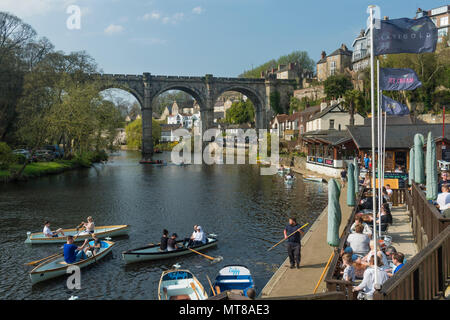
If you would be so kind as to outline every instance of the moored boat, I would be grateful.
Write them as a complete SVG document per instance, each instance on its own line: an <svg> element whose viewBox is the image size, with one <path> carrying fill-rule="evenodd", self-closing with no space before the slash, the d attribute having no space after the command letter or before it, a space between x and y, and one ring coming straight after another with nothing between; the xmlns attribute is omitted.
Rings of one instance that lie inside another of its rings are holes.
<svg viewBox="0 0 450 320"><path fill-rule="evenodd" d="M169 270L163 272L161 276L158 288L158 300L206 300L208 296L203 286L193 274L188 270Z"/></svg>
<svg viewBox="0 0 450 320"><path fill-rule="evenodd" d="M170 251L161 251L158 244L152 244L147 246L122 252L123 259L127 264L141 261L158 260L172 258L181 256L193 253L194 252L185 247L176 250ZM207 243L199 246L191 247L193 249L197 251L201 251L212 247L217 245L218 240L210 235L206 238L208 239ZM176 243L182 245L183 240L181 240Z"/></svg>
<svg viewBox="0 0 450 320"><path fill-rule="evenodd" d="M67 236L70 235L74 236L74 241L83 241L91 238L91 234L84 231L73 228L74 229L63 229L64 236L61 235L57 237L47 237L41 232L34 233L28 232L27 237L24 243L35 244L65 243L67 240ZM119 236L127 235L130 225L113 225L111 226L101 226L95 227L95 233L96 237L101 239L106 237Z"/></svg>
<svg viewBox="0 0 450 320"><path fill-rule="evenodd" d="M162 160L142 160L138 162L141 164L146 164L150 165L163 166L168 164Z"/></svg>
<svg viewBox="0 0 450 320"><path fill-rule="evenodd" d="M305 176L303 179L307 181L318 182L323 182L324 180L324 179L319 177L313 176Z"/></svg>
<svg viewBox="0 0 450 320"><path fill-rule="evenodd" d="M249 269L243 265L227 265L221 269L215 279L214 285L213 286L216 294L220 294L222 292L231 290L234 292L241 292L243 296L247 296L247 290L255 288L253 279Z"/></svg>
<svg viewBox="0 0 450 320"><path fill-rule="evenodd" d="M77 266L81 268L85 267L101 259L107 255L111 250L115 243L110 241L101 241L101 247L98 253L78 262L71 264L67 264L64 260L63 254L58 255L52 258L46 260L40 264L30 271L30 276L32 284L33 284L64 275L67 273L67 268L72 265ZM94 241L90 241L89 243L92 247L94 245Z"/></svg>

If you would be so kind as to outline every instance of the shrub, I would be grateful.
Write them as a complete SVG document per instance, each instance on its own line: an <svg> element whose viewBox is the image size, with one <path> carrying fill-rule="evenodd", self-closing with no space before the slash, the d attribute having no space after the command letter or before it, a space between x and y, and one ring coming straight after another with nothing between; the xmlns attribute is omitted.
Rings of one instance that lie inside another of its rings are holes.
<svg viewBox="0 0 450 320"><path fill-rule="evenodd" d="M10 147L4 142L0 142L0 170L7 170L14 161L14 156Z"/></svg>

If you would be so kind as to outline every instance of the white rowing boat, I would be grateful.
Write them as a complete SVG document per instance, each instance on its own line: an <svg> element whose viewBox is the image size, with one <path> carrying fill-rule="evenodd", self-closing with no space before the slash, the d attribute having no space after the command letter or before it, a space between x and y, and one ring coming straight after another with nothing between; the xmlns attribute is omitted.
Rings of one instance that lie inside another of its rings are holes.
<svg viewBox="0 0 450 320"><path fill-rule="evenodd" d="M67 264L64 260L63 254L58 255L43 262L30 271L30 276L32 284L40 282L67 274L67 268L73 265L77 266L81 268L85 267L101 259L107 255L111 250L115 243L110 241L101 241L101 247L98 253L84 260L71 264ZM88 243L92 246L94 245L94 240Z"/></svg>
<svg viewBox="0 0 450 320"><path fill-rule="evenodd" d="M172 258L193 253L193 252L185 247L172 251L161 251L159 245L155 244L152 244L147 246L135 249L127 250L122 253L123 260L127 263L133 263L141 261L158 260ZM197 251L201 251L212 247L217 245L218 240L210 235L206 244L199 246L191 247ZM181 245L183 241L182 239L176 243Z"/></svg>
<svg viewBox="0 0 450 320"><path fill-rule="evenodd" d="M323 178L318 177L314 176L305 176L303 179L307 181L318 182L323 182Z"/></svg>
<svg viewBox="0 0 450 320"><path fill-rule="evenodd" d="M203 286L193 274L188 270L170 270L168 271L164 271L161 276L158 288L158 300L206 300L208 296Z"/></svg>
<svg viewBox="0 0 450 320"><path fill-rule="evenodd" d="M47 237L41 232L34 233L28 232L27 237L24 243L35 244L63 243L67 243L67 235L78 236L74 240L79 242L91 238L91 234L82 230L78 230L74 228L75 229L63 229L64 235L63 237L60 233L58 237ZM95 227L95 236L99 239L109 237L126 235L129 230L130 225L113 225L111 226L103 226Z"/></svg>

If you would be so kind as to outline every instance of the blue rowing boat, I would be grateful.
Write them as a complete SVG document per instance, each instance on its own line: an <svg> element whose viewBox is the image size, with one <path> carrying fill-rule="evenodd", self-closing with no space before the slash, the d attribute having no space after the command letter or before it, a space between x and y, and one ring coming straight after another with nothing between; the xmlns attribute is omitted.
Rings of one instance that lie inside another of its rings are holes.
<svg viewBox="0 0 450 320"><path fill-rule="evenodd" d="M246 266L240 265L227 265L219 271L219 274L215 277L214 288L217 294L226 291L230 290L235 291L241 291L244 296L247 296L247 291L252 288L254 289L254 284L253 279L249 270Z"/></svg>

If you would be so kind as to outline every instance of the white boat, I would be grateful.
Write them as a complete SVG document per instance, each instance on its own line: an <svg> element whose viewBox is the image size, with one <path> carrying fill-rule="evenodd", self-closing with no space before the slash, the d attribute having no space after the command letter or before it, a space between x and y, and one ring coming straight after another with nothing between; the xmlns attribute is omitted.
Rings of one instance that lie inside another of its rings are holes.
<svg viewBox="0 0 450 320"><path fill-rule="evenodd" d="M188 270L170 270L168 271L164 271L161 276L158 288L158 300L206 300L208 296L203 286L193 274Z"/></svg>
<svg viewBox="0 0 450 320"><path fill-rule="evenodd" d="M41 263L30 271L30 276L32 284L40 282L67 274L67 268L73 265L77 266L81 268L85 267L101 259L107 255L111 250L115 243L110 241L101 241L101 247L98 253L84 260L71 264L67 264L64 260L63 254L60 254ZM94 245L94 240L88 243L92 246Z"/></svg>
<svg viewBox="0 0 450 320"><path fill-rule="evenodd" d="M160 251L160 247L157 243L143 247L129 250L122 252L122 256L125 263L133 263L143 261L158 260L172 258L181 256L193 253L193 252L185 247L172 251ZM206 244L200 246L190 247L197 251L201 251L212 247L217 245L218 240L210 235ZM176 243L182 245L183 240L181 240Z"/></svg>
<svg viewBox="0 0 450 320"><path fill-rule="evenodd" d="M242 292L243 295L247 296L247 291L250 289L255 288L252 276L249 270L246 266L240 265L227 265L221 269L215 279L213 287L216 294L230 290L238 291Z"/></svg>
<svg viewBox="0 0 450 320"><path fill-rule="evenodd" d="M58 237L47 237L41 232L34 233L28 232L27 237L24 243L35 244L65 243L67 243L67 236L70 235L74 236L74 241L78 242L87 239L91 239L91 233L80 230L75 229L63 229L64 235L63 237L60 233ZM113 225L111 226L101 226L95 227L95 236L100 239L108 237L126 235L129 230L130 225Z"/></svg>
<svg viewBox="0 0 450 320"><path fill-rule="evenodd" d="M319 182L323 182L323 178L318 177L314 176L305 176L303 179L307 181Z"/></svg>

